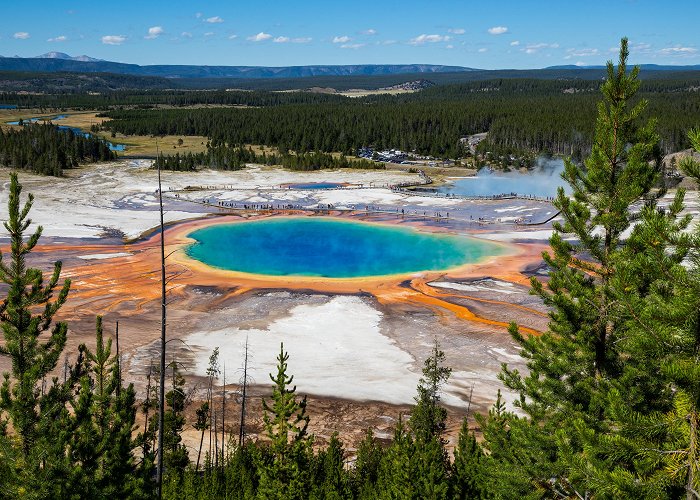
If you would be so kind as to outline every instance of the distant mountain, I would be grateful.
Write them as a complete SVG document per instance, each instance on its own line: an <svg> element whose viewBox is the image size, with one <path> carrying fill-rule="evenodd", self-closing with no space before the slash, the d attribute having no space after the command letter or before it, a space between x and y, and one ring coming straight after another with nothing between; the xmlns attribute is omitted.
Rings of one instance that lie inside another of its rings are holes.
<svg viewBox="0 0 700 500"><path fill-rule="evenodd" d="M323 76L376 75L437 73L475 71L471 67L419 64L397 65L319 65L280 67L236 66L159 65L148 65L144 66L99 60L85 56L74 57L58 52L50 52L34 58L0 58L0 70L9 71L38 72L71 72L92 73L96 72L172 78L238 78L243 79L292 78Z"/></svg>
<svg viewBox="0 0 700 500"><path fill-rule="evenodd" d="M84 62L97 62L103 60L90 57L86 55L82 55L73 57L65 53L53 51L35 57L35 59L55 59L75 61Z"/></svg>
<svg viewBox="0 0 700 500"><path fill-rule="evenodd" d="M677 65L668 65L646 64L639 64L640 70L653 71L696 71L700 70L700 65L687 65L683 66ZM551 66L544 69L556 70L565 69L605 69L606 65L587 65L583 66L575 65L560 65L556 66Z"/></svg>

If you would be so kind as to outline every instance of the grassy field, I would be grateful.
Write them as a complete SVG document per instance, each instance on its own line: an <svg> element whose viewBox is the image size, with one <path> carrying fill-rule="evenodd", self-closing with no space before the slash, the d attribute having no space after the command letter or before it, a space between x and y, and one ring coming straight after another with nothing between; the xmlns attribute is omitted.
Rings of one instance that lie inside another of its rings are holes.
<svg viewBox="0 0 700 500"><path fill-rule="evenodd" d="M124 152L120 152L118 156L156 156L157 152L161 152L165 155L173 155L177 153L183 154L188 152L197 153L206 151L207 138L202 136L175 136L171 135L159 137L147 136L125 136L121 134L117 134L113 137L109 134L100 132L99 135L112 143L125 144L127 148ZM182 145L178 145L179 139L183 140Z"/></svg>

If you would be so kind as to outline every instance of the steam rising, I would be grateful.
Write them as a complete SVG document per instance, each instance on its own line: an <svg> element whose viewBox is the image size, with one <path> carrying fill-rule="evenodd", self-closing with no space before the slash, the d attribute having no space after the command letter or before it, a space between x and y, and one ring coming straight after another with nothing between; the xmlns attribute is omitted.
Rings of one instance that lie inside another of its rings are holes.
<svg viewBox="0 0 700 500"><path fill-rule="evenodd" d="M456 180L450 184L437 188L437 192L465 196L485 196L485 197L516 194L525 196L552 197L556 195L558 186L564 187L567 192L569 191L568 185L561 177L564 167L563 159L539 157L534 168L526 173L515 171L506 172L489 170L485 168L480 170L476 177L466 178Z"/></svg>

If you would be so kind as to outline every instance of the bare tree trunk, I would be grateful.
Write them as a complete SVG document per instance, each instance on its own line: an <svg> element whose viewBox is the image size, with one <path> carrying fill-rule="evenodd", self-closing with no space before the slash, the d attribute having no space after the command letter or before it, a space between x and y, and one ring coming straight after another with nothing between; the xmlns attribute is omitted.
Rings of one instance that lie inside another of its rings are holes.
<svg viewBox="0 0 700 500"><path fill-rule="evenodd" d="M243 374L242 395L241 412L239 428L239 447L243 447L245 436L245 420L246 402L247 380L248 347L248 336L246 338L244 361Z"/></svg>
<svg viewBox="0 0 700 500"><path fill-rule="evenodd" d="M696 475L698 467L698 462L699 458L698 453L697 435L698 429L698 421L700 416L695 410L691 410L689 417L690 429L690 440L688 454L688 477L686 487L686 499L689 500L700 498L696 489Z"/></svg>
<svg viewBox="0 0 700 500"><path fill-rule="evenodd" d="M117 374L117 381L118 383L116 389L116 394L118 398L120 395L122 382L121 371L121 364L119 344L119 323L120 322L116 321L115 335L116 345L116 352Z"/></svg>
<svg viewBox="0 0 700 500"><path fill-rule="evenodd" d="M218 461L219 457L218 446L218 441L217 418L217 414L218 413L214 412L214 464L214 468L218 470Z"/></svg>
<svg viewBox="0 0 700 500"><path fill-rule="evenodd" d="M150 401L151 382L152 372L153 365L151 360L147 377L147 386L146 390L145 411L144 437L143 448L143 459L145 460L146 452L146 442L148 430L149 417Z"/></svg>
<svg viewBox="0 0 700 500"><path fill-rule="evenodd" d="M222 402L222 440L221 451L222 469L224 464L225 450L225 422L226 400L226 379L225 364L224 362L223 371L223 379Z"/></svg>
<svg viewBox="0 0 700 500"><path fill-rule="evenodd" d="M160 389L158 427L158 450L157 473L157 486L158 498L162 500L163 460L163 438L164 416L164 406L165 400L164 396L165 386L166 342L166 279L165 256L164 233L164 222L160 163L158 163L158 185L160 225L161 275L161 331L160 354L160 381L159 385Z"/></svg>

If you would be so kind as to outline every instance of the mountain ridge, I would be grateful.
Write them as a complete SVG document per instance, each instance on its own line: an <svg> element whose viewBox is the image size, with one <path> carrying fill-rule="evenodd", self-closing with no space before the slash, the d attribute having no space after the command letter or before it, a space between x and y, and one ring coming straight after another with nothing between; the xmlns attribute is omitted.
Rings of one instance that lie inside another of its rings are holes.
<svg viewBox="0 0 700 500"><path fill-rule="evenodd" d="M438 73L475 71L477 69L459 66L420 64L370 64L348 65L312 65L275 67L271 66L181 65L140 65L100 60L85 56L74 57L60 52L51 52L37 57L26 58L22 57L0 57L0 70L9 71L44 72L54 72L109 73L172 78L235 78L250 79L273 78L294 78L314 76L383 75L411 73Z"/></svg>

